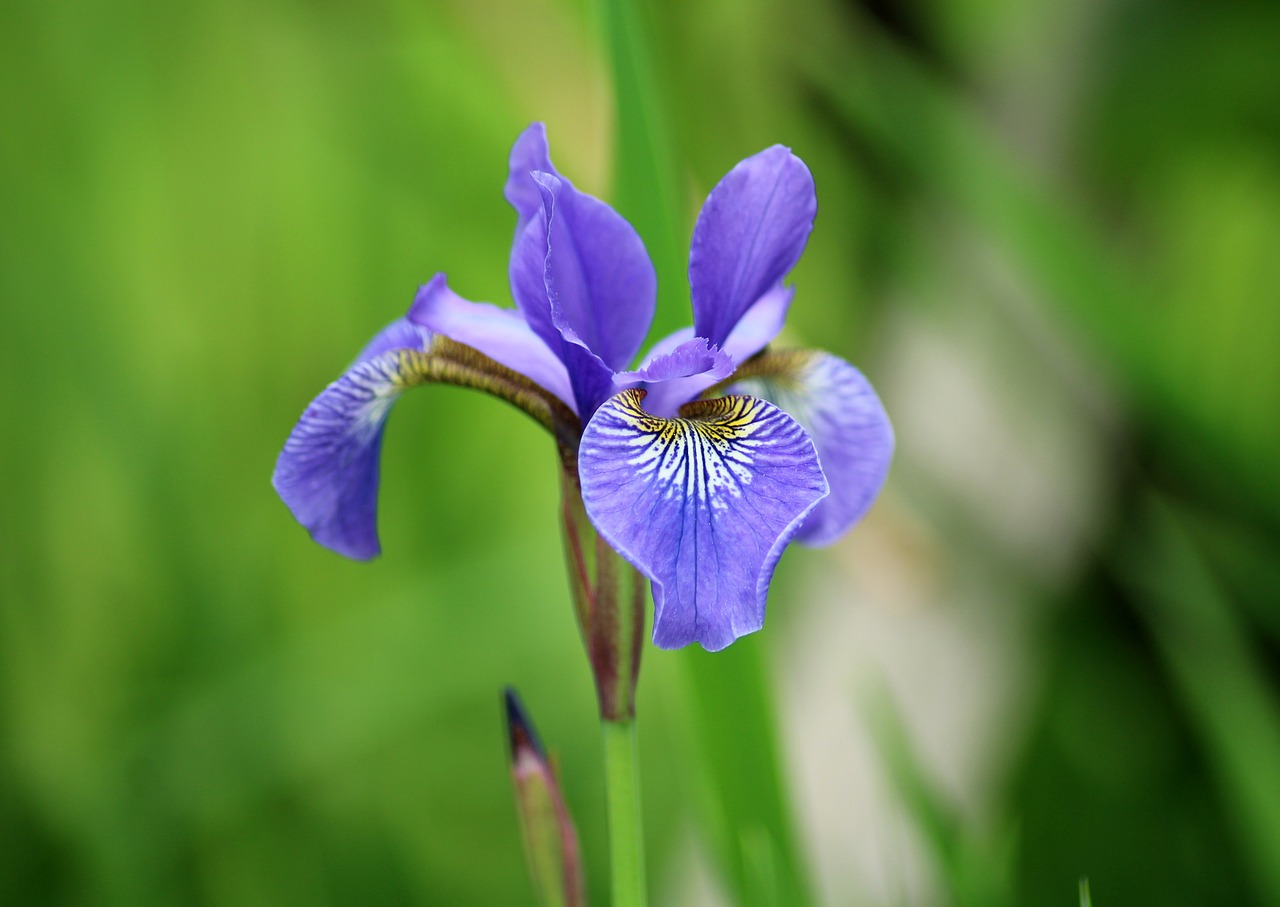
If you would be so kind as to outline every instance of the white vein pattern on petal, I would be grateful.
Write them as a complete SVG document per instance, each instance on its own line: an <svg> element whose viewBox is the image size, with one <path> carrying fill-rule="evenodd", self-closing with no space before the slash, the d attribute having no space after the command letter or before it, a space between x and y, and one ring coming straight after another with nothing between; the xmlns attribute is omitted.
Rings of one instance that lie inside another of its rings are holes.
<svg viewBox="0 0 1280 907"><path fill-rule="evenodd" d="M584 438L582 455L593 463L597 490L612 484L618 491L629 485L635 490L623 495L592 496L598 512L617 512L625 506L649 504L650 514L630 513L633 520L652 518L658 502L678 500L683 515L690 509L720 514L731 506L732 499L741 499L763 466L767 471L770 486L805 487L805 479L790 483L778 469L805 448L812 449L805 431L787 415L759 399L735 396L718 399L715 408L696 419L664 419L651 415L641 408L639 391L620 393ZM752 492L767 501L777 498L762 487ZM753 534L758 527L749 524L743 527ZM642 481L647 490L641 493L635 486Z"/></svg>
<svg viewBox="0 0 1280 907"><path fill-rule="evenodd" d="M880 432L880 420L875 417L880 408L868 406L873 393L857 371L837 357L820 353L810 353L798 361L794 373L778 378L751 378L734 384L730 391L758 396L769 401L789 414L808 430L817 443L836 441L855 442L866 432ZM842 371L858 376L859 380L854 381Z"/></svg>
<svg viewBox="0 0 1280 907"><path fill-rule="evenodd" d="M385 421L388 410L403 391L414 383L413 374L406 374L404 350L393 350L359 363L327 388L300 421L286 442L284 452L303 455L317 451L317 447L343 446L342 459L337 465L344 468L372 441Z"/></svg>
<svg viewBox="0 0 1280 907"><path fill-rule="evenodd" d="M798 358L794 373L777 378L751 378L734 384L731 391L759 396L784 410L804 426L818 442L834 440L854 442L869 434L877 437L883 430L882 409L868 383L856 369L831 354L809 352Z"/></svg>
<svg viewBox="0 0 1280 907"><path fill-rule="evenodd" d="M792 418L764 400L736 395L704 402L696 418L662 419L641 408L642 392L634 389L615 396L589 424L581 450L584 504L603 536L655 582L655 641L664 635L669 648L697 640L715 650L761 625L768 581L779 554L801 520L828 491L807 433Z"/></svg>
<svg viewBox="0 0 1280 907"><path fill-rule="evenodd" d="M734 384L730 392L754 394L768 400L789 413L810 433L832 486L832 494L802 529L801 540L808 544L828 544L846 530L869 509L885 479L893 452L893 432L880 401L866 378L855 368L834 355L815 351L791 351L792 364L779 375L763 378L751 378Z"/></svg>
<svg viewBox="0 0 1280 907"><path fill-rule="evenodd" d="M613 439L632 455L623 461L635 477L648 476L663 489L662 496L666 501L680 496L720 512L729 506L726 496L741 499L744 487L752 482L757 451L766 444L776 443L777 417L758 419L759 405L747 397L724 398L725 405L709 419L665 419L648 414L637 403L619 401L615 421L601 423L596 430L599 436ZM594 446L591 453L617 455L617 451Z"/></svg>

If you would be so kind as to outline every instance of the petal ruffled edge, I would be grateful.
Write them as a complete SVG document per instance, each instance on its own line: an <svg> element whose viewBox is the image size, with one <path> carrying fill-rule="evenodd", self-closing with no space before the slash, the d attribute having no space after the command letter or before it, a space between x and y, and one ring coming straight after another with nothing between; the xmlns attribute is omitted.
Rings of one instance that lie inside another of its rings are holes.
<svg viewBox="0 0 1280 907"><path fill-rule="evenodd" d="M695 337L680 343L668 351L651 357L640 369L617 373L614 379L622 383L649 382L662 382L689 377L707 375L715 381L722 380L733 373L734 363L731 357L711 344L704 338Z"/></svg>
<svg viewBox="0 0 1280 907"><path fill-rule="evenodd" d="M782 552L808 514L829 491L811 440L795 420L765 400L742 395L692 403L678 419L662 419L644 411L642 389L629 389L603 403L585 430L579 453L579 472L586 511L604 539L652 581L655 610L652 639L661 648L677 648L696 642L711 652L722 649L735 639L762 627L769 583Z"/></svg>
<svg viewBox="0 0 1280 907"><path fill-rule="evenodd" d="M695 224L689 269L696 334L722 346L744 314L771 289L776 288L802 255L816 216L817 202L813 179L806 165L785 146L776 145L740 162L712 189Z"/></svg>
<svg viewBox="0 0 1280 907"><path fill-rule="evenodd" d="M704 391L733 374L735 362L729 354L708 343L707 339L694 337L672 346L663 341L655 347L655 351L640 369L614 374L615 388L620 390L642 384L648 393L645 404L647 411L655 415L667 418L675 417L680 407L694 399Z"/></svg>
<svg viewBox="0 0 1280 907"><path fill-rule="evenodd" d="M729 391L758 396L782 408L799 422L811 436L832 492L806 520L795 538L812 546L828 545L849 530L871 508L887 477L895 445L894 433L885 409L869 381L859 370L835 355L819 351L792 350L768 354L776 366L768 377L749 378L733 384Z"/></svg>
<svg viewBox="0 0 1280 907"><path fill-rule="evenodd" d="M430 333L403 317L387 327L369 343L350 368L311 402L286 441L272 476L272 485L293 514L319 544L356 560L368 560L381 552L376 522L381 446L386 417L392 404L402 391L417 382L413 368L414 354L426 352L431 342Z"/></svg>

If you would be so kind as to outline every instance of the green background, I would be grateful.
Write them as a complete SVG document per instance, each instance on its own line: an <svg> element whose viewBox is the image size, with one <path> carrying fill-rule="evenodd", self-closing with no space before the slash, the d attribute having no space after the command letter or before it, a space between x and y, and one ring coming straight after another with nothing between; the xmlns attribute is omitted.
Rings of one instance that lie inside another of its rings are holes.
<svg viewBox="0 0 1280 907"><path fill-rule="evenodd" d="M859 364L881 391L900 435L890 487L865 524L830 550L790 550L775 581L767 630L716 656L645 649L640 698L642 767L653 903L694 903L689 874L741 904L1070 904L1084 875L1098 905L1280 903L1280 136L1280 7L1267 2L1168 0L662 3L642 8L684 237L704 193L738 160L775 141L790 145L814 170L821 208L784 341L823 346ZM647 190L612 172L616 115L598 9L572 2L7 2L0 11L0 845L0 901L6 904L530 904L506 772L498 689L515 683L557 756L583 841L594 904L606 903L603 786L592 692L561 570L554 449L536 426L501 403L453 388L417 390L396 409L384 449L381 560L351 564L309 542L268 485L278 448L304 406L437 270L466 298L504 303L512 214L500 196L510 142L531 119L547 120L556 164L588 192L643 202ZM685 322L683 275L659 256L663 327ZM839 868L845 833L886 855L875 879ZM872 758L843 760L844 725L862 730ZM840 795L865 774L878 806Z"/></svg>

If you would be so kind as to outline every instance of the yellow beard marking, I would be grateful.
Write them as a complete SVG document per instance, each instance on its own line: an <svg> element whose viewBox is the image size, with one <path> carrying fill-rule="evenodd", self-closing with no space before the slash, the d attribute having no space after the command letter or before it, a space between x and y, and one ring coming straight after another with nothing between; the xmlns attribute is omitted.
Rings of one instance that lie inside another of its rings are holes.
<svg viewBox="0 0 1280 907"><path fill-rule="evenodd" d="M616 402L618 413L635 432L627 441L636 453L627 462L639 473L655 472L657 479L667 486L666 498L681 493L718 510L727 506L726 497L741 497L743 486L751 483L755 444L750 437L761 427L757 417L761 402L752 397L734 396L696 402L682 408L683 417L667 419L648 414L642 406L643 393L636 388L621 393Z"/></svg>

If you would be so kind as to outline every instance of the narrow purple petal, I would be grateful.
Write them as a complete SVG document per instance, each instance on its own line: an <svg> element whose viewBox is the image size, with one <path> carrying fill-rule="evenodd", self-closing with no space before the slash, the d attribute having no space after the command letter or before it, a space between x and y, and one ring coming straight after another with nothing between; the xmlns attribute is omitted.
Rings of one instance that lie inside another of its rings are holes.
<svg viewBox="0 0 1280 907"><path fill-rule="evenodd" d="M522 374L558 397L572 408L574 397L566 368L557 356L532 330L519 312L465 300L449 289L443 274L437 274L429 283L420 288L408 315L410 321L430 331L471 347L502 365Z"/></svg>
<svg viewBox="0 0 1280 907"><path fill-rule="evenodd" d="M541 192L549 234L546 255L546 288L550 301L553 321L568 340L582 344L615 371L625 368L638 351L652 321L656 300L656 273L640 238L632 226L606 203L575 190L570 183L551 174L534 174Z"/></svg>
<svg viewBox="0 0 1280 907"><path fill-rule="evenodd" d="M590 351L579 345L565 341L563 345L563 359L568 370L576 401L575 410L582 420L589 419L599 405L616 392L612 370Z"/></svg>
<svg viewBox="0 0 1280 907"><path fill-rule="evenodd" d="M548 260L546 222L545 216L540 216L528 222L513 246L510 264L511 287L518 309L531 330L566 368L572 399L566 402L583 418L588 418L597 406L613 392L612 375L614 370L579 342L567 340L553 318L547 283Z"/></svg>
<svg viewBox="0 0 1280 907"><path fill-rule="evenodd" d="M390 350L403 349L425 349L430 341L430 332L412 321L406 316L391 323L377 334L361 351L353 362L352 366L369 359L374 358Z"/></svg>
<svg viewBox="0 0 1280 907"><path fill-rule="evenodd" d="M547 254L547 237L545 217L541 215L541 196L539 195L539 216L527 222L517 235L513 244L509 264L510 286L517 308L531 329L559 358L564 339L552 320L551 305L546 286ZM536 188L530 177L530 183Z"/></svg>
<svg viewBox="0 0 1280 907"><path fill-rule="evenodd" d="M783 146L774 146L737 164L709 194L695 225L689 268L696 334L723 346L739 320L763 295L777 286L798 260L806 244L816 213L816 197L812 177L804 163Z"/></svg>
<svg viewBox="0 0 1280 907"><path fill-rule="evenodd" d="M561 359L562 337L553 322L546 284L547 256L547 216L543 209L542 191L534 176L534 172L558 175L550 160L545 128L542 123L534 122L519 136L511 151L508 177L504 191L505 196L516 210L518 217L509 263L509 280L516 306L534 333Z"/></svg>
<svg viewBox="0 0 1280 907"><path fill-rule="evenodd" d="M529 175L536 171L557 174L550 160L545 125L536 121L524 130L514 144L509 157L509 170L504 192L507 201L516 209L518 217L516 235L520 235L528 221L541 215L541 194Z"/></svg>
<svg viewBox="0 0 1280 907"><path fill-rule="evenodd" d="M812 444L803 429L788 415L765 401L743 395L704 401L685 410L688 418L664 419L651 415L641 405L645 392L632 388L602 404L586 428L579 453L579 471L586 510L596 528L614 548L652 580L655 606L653 641L662 648L677 648L696 642L714 652L762 625L768 586L780 554L806 516L829 491Z"/></svg>
<svg viewBox="0 0 1280 907"><path fill-rule="evenodd" d="M646 334L652 318L656 296L656 275L642 243L632 227L605 203L577 191L568 181L547 172L537 172L530 178L539 193L542 217L530 219L517 237L511 254L510 275L513 296L528 325L567 366L579 413L586 418L612 391L612 373L627 366Z"/></svg>
<svg viewBox="0 0 1280 907"><path fill-rule="evenodd" d="M731 356L735 363L740 363L754 355L774 340L782 328L794 294L793 287L778 286L769 291L747 310L734 327L722 347Z"/></svg>
<svg viewBox="0 0 1280 907"><path fill-rule="evenodd" d="M711 345L703 338L692 338L664 352L652 356L641 369L614 374L614 385L619 391L643 383L648 393L645 404L647 411L655 415L669 418L674 417L681 406L696 398L702 392L733 374L735 363L727 353Z"/></svg>
<svg viewBox="0 0 1280 907"><path fill-rule="evenodd" d="M894 450L894 433L882 404L867 379L853 366L833 355L817 351L796 351L781 354L790 365L784 374L766 379L751 379L733 384L732 391L761 397L777 405L797 420L811 436L832 493L806 519L796 539L810 545L823 545L835 541L867 512L885 482Z"/></svg>
<svg viewBox="0 0 1280 907"><path fill-rule="evenodd" d="M405 388L416 382L409 368L412 353L424 351L431 341L428 332L401 318L378 335L349 369L310 404L288 438L279 457L272 480L275 489L296 518L320 544L353 559L367 560L380 552L376 523L379 457L386 416L393 402Z"/></svg>
<svg viewBox="0 0 1280 907"><path fill-rule="evenodd" d="M580 416L586 418L613 393L613 369L582 344L566 338L554 321L547 285L547 220L543 215L529 221L511 249L511 295L516 298L516 305L529 328L563 365L571 392L566 402Z"/></svg>

